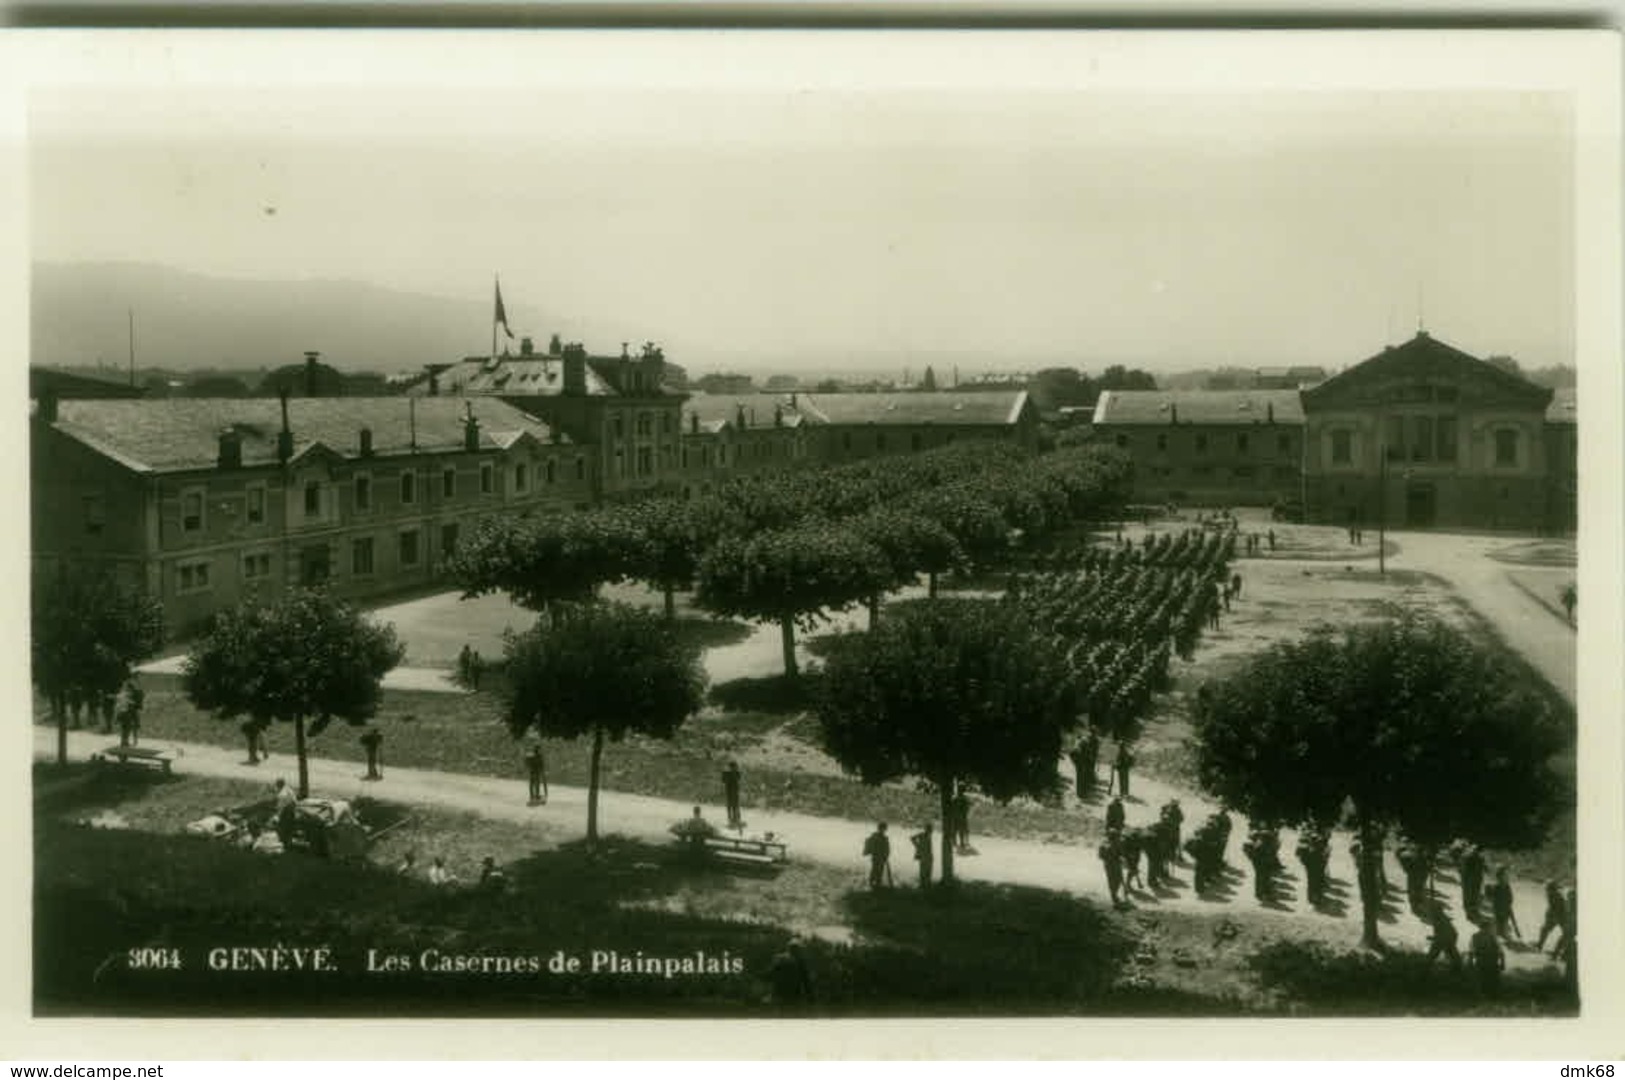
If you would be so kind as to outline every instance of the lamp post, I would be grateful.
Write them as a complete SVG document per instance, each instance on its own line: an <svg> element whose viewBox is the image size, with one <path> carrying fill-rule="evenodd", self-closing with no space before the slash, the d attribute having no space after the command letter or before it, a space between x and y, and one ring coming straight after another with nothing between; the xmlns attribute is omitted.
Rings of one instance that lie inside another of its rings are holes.
<svg viewBox="0 0 1625 1080"><path fill-rule="evenodd" d="M1379 532L1379 576L1385 576L1385 545L1387 464L1389 449L1385 444L1381 450L1379 466L1378 516Z"/></svg>

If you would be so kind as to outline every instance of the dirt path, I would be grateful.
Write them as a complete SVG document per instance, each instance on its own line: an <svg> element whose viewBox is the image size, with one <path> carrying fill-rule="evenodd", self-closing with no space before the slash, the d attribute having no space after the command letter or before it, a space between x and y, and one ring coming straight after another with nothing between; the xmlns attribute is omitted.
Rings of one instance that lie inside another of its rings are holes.
<svg viewBox="0 0 1625 1080"><path fill-rule="evenodd" d="M496 820L545 822L570 834L585 828L586 790L553 785L548 805L530 808L524 802L522 781L390 767L381 783L366 782L357 763L314 758L310 762L311 790L327 798L369 797L463 811ZM1102 868L1092 846L972 837L976 853L955 861L962 878L1040 887L1104 900L1108 896ZM856 882L864 872L861 843L873 823L778 812L746 810L749 834L771 832L788 841L792 857L851 869ZM1336 937L1352 945L1359 939L1359 905L1353 894L1354 871L1345 836L1336 840L1329 874L1344 885L1347 911L1338 916L1315 911L1301 897L1301 874L1289 855L1296 837L1283 831L1282 846L1290 862L1281 906L1269 910L1307 934ZM1257 910L1249 868L1241 852L1248 825L1238 816L1226 858L1234 873L1223 897L1197 898L1190 886L1189 866L1178 868L1174 887L1157 896L1137 892L1135 906L1220 915L1228 911ZM668 826L689 816L692 807L677 802L607 790L600 795L601 829L658 842L669 840ZM279 775L292 779L291 759L279 755L272 770L246 765L238 751L192 743L156 743L177 750L179 773L269 783ZM1153 821L1158 807L1170 798L1180 798L1189 830L1213 809L1203 800L1163 784L1135 778L1127 808L1130 825ZM1426 927L1405 909L1403 897L1382 932L1387 940L1416 947L1426 943ZM1528 934L1537 930L1543 906L1539 884L1515 882L1516 904ZM907 824L893 826L893 872L900 885L915 879L914 866L908 861ZM69 757L81 761L108 744L105 735L70 731ZM54 757L56 732L43 726L35 728L35 757ZM1549 962L1536 953L1508 952L1508 966L1537 966ZM1387 860L1390 882L1404 882L1391 855ZM716 807L705 808L713 822L722 816ZM1472 929L1460 920L1463 944Z"/></svg>

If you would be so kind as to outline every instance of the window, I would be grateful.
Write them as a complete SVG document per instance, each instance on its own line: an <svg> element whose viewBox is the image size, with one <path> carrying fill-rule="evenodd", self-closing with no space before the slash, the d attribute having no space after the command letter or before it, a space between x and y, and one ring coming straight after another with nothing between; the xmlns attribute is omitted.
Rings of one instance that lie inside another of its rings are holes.
<svg viewBox="0 0 1625 1080"><path fill-rule="evenodd" d="M524 463L519 463L515 465L514 476L514 489L517 493L526 491L528 483L528 466Z"/></svg>
<svg viewBox="0 0 1625 1080"><path fill-rule="evenodd" d="M494 465L489 462L481 462L480 467L480 490L482 494L488 495L494 492Z"/></svg>
<svg viewBox="0 0 1625 1080"><path fill-rule="evenodd" d="M1436 427L1437 449L1437 459L1443 462L1453 462L1457 460L1457 419L1452 416L1442 416L1437 419Z"/></svg>
<svg viewBox="0 0 1625 1080"><path fill-rule="evenodd" d="M99 494L85 495L82 500L84 523L86 532L91 535L100 535L105 524L105 508L103 497Z"/></svg>
<svg viewBox="0 0 1625 1080"><path fill-rule="evenodd" d="M1249 438L1248 433L1237 433L1236 445L1238 453L1244 454L1248 453L1249 447Z"/></svg>
<svg viewBox="0 0 1625 1080"><path fill-rule="evenodd" d="M321 482L311 481L304 485L304 514L306 518L320 517L321 511Z"/></svg>
<svg viewBox="0 0 1625 1080"><path fill-rule="evenodd" d="M1428 416L1412 417L1412 445L1411 460L1416 461L1427 461L1432 460L1434 445L1433 420Z"/></svg>
<svg viewBox="0 0 1625 1080"><path fill-rule="evenodd" d="M182 494L182 526L184 531L189 532L202 530L204 498L202 491L191 491Z"/></svg>
<svg viewBox="0 0 1625 1080"><path fill-rule="evenodd" d="M178 592L194 592L208 589L210 585L209 562L201 562L181 564L178 568Z"/></svg>
<svg viewBox="0 0 1625 1080"><path fill-rule="evenodd" d="M400 565L408 567L416 566L420 560L419 539L419 531L414 529L404 531L399 534L399 545L398 560Z"/></svg>
<svg viewBox="0 0 1625 1080"><path fill-rule="evenodd" d="M1128 448L1128 437L1124 434L1118 434L1115 439L1115 445L1120 448Z"/></svg>
<svg viewBox="0 0 1625 1080"><path fill-rule="evenodd" d="M352 566L352 574L360 576L370 575L374 573L374 541L372 537L354 539L351 544Z"/></svg>
<svg viewBox="0 0 1625 1080"><path fill-rule="evenodd" d="M619 439L624 437L624 418L619 412L612 415L612 422L614 437Z"/></svg>
<svg viewBox="0 0 1625 1080"><path fill-rule="evenodd" d="M585 470L586 468L585 457L579 455L576 459L576 478L579 482L585 479Z"/></svg>
<svg viewBox="0 0 1625 1080"><path fill-rule="evenodd" d="M1385 454L1389 460L1402 460L1405 452L1404 418L1400 416L1388 416L1386 423L1386 429Z"/></svg>
<svg viewBox="0 0 1625 1080"><path fill-rule="evenodd" d="M1495 432L1495 465L1500 466L1513 466L1517 465L1518 433L1514 430L1502 429Z"/></svg>
<svg viewBox="0 0 1625 1080"><path fill-rule="evenodd" d="M662 413L661 420L661 429L664 434L671 434L673 427L673 417L670 412Z"/></svg>
<svg viewBox="0 0 1625 1080"><path fill-rule="evenodd" d="M1277 449L1279 453L1291 453L1291 436L1284 434L1278 436L1277 441Z"/></svg>
<svg viewBox="0 0 1625 1080"><path fill-rule="evenodd" d="M651 415L647 412L639 412L636 418L636 432L639 437L646 437L650 435L652 430Z"/></svg>
<svg viewBox="0 0 1625 1080"><path fill-rule="evenodd" d="M402 472L400 479L400 500L402 504L415 504L416 489L415 482L415 473L409 470Z"/></svg>
<svg viewBox="0 0 1625 1080"><path fill-rule="evenodd" d="M456 472L454 468L445 468L442 474L442 497L446 499L454 498L456 487Z"/></svg>
<svg viewBox="0 0 1625 1080"><path fill-rule="evenodd" d="M1168 441L1167 435L1163 433L1159 433L1156 437L1156 449L1160 452L1167 451Z"/></svg>
<svg viewBox="0 0 1625 1080"><path fill-rule="evenodd" d="M257 581L268 577L270 572L270 555L266 553L250 553L243 556L243 578L248 581Z"/></svg>
<svg viewBox="0 0 1625 1080"><path fill-rule="evenodd" d="M553 459L549 459L545 465L545 482L551 485L556 482L556 464Z"/></svg>
<svg viewBox="0 0 1625 1080"><path fill-rule="evenodd" d="M887 442L886 435L883 431L877 434L876 443L877 450L884 451L887 447Z"/></svg>
<svg viewBox="0 0 1625 1080"><path fill-rule="evenodd" d="M441 529L441 550L442 556L449 556L455 551L459 536L459 527L457 523L449 523L443 525Z"/></svg>
<svg viewBox="0 0 1625 1080"><path fill-rule="evenodd" d="M357 511L365 512L370 511L372 505L370 476L365 474L355 476L355 507Z"/></svg>
<svg viewBox="0 0 1625 1080"><path fill-rule="evenodd" d="M246 488L246 520L249 525L259 525L265 523L266 494L263 485L256 485Z"/></svg>
<svg viewBox="0 0 1625 1080"><path fill-rule="evenodd" d="M842 437L842 451L850 451L851 447L851 437L850 432L843 432Z"/></svg>
<svg viewBox="0 0 1625 1080"><path fill-rule="evenodd" d="M1332 432L1332 463L1337 464L1350 464L1352 460L1351 447L1351 433L1345 429Z"/></svg>
<svg viewBox="0 0 1625 1080"><path fill-rule="evenodd" d="M624 478L626 474L625 452L617 448L614 452L614 475L618 478Z"/></svg>
<svg viewBox="0 0 1625 1080"><path fill-rule="evenodd" d="M1195 450L1199 453L1206 453L1208 448L1208 437L1204 434L1198 434L1195 438Z"/></svg>
<svg viewBox="0 0 1625 1080"><path fill-rule="evenodd" d="M646 476L653 474L654 466L652 448L646 446L637 448L637 475Z"/></svg>

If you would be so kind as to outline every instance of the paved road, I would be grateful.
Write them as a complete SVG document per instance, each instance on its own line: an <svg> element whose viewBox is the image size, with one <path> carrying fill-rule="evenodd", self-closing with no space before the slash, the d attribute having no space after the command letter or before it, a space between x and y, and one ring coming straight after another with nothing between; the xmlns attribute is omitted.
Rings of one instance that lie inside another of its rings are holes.
<svg viewBox="0 0 1625 1080"><path fill-rule="evenodd" d="M571 834L585 828L586 789L551 785L548 805L531 808L524 803L522 781L390 766L382 783L365 782L359 763L316 758L309 761L312 791L327 798L370 796L473 813L492 819L517 822L544 821ZM961 878L1042 887L1104 901L1108 895L1103 870L1092 845L972 838L977 853L955 861ZM865 872L860 846L872 823L747 808L745 812L752 835L770 831L787 841L793 858L852 869L855 884ZM1158 896L1138 892L1135 906L1207 914L1261 910L1253 896L1250 869L1240 850L1248 829L1244 818L1237 817L1226 861L1236 872L1228 900L1198 898L1191 889L1189 866L1178 869L1175 887ZM656 842L670 841L669 826L689 816L692 807L678 802L608 790L600 794L600 829ZM1354 867L1347 851L1347 837L1336 838L1330 869L1331 877L1348 884L1348 911L1341 916L1319 913L1302 900L1300 872L1290 856L1296 835L1283 830L1282 847L1287 856L1290 894L1273 914L1308 926L1346 925L1351 945L1358 937L1359 904L1353 893ZM158 742L181 753L175 769L181 773L268 783L278 775L246 764L238 751L201 744ZM1136 779L1128 809L1129 825L1149 823L1165 800L1179 797L1186 814L1187 832L1214 808L1203 800L1154 781ZM1407 911L1400 896L1400 911L1382 929L1387 941L1417 946L1425 944L1427 928ZM1526 932L1537 931L1544 904L1539 884L1515 881L1516 904ZM915 879L906 837L911 828L900 823L893 829L893 871L899 884ZM69 757L80 761L107 744L107 737L87 732L70 732ZM42 725L35 728L35 757L55 757L55 731ZM1508 952L1509 966L1536 966L1548 962L1537 954ZM1403 884L1402 873L1391 855L1386 861L1390 882ZM1473 928L1460 920L1463 946ZM708 807L712 821L722 817L717 807Z"/></svg>

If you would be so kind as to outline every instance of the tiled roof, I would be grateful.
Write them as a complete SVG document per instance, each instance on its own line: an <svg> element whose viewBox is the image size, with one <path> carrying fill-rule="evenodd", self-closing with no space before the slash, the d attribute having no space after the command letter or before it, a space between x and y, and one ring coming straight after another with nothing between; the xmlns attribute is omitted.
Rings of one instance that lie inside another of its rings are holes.
<svg viewBox="0 0 1625 1080"><path fill-rule="evenodd" d="M1575 387L1557 388L1546 411L1545 417L1546 423L1577 423L1577 391Z"/></svg>
<svg viewBox="0 0 1625 1080"><path fill-rule="evenodd" d="M244 466L274 463L281 422L280 402L267 398L189 399L60 402L55 429L139 471L167 471L211 467L218 462L219 435L228 428L240 434ZM508 448L527 434L544 443L553 441L554 433L546 423L498 400L447 397L395 398L293 398L287 403L295 458L318 443L347 457L359 454L359 430L370 427L376 456L407 452L414 446L421 452L459 451L464 446L464 419L470 407L480 427L481 448Z"/></svg>
<svg viewBox="0 0 1625 1080"><path fill-rule="evenodd" d="M738 395L693 393L683 405L683 424L688 425L690 414L698 416L703 429L709 430L708 425L717 424L735 425L740 407L746 411L748 429L772 427L775 408L779 409L783 427L800 426L805 420L797 408L792 407L789 394L748 394Z"/></svg>
<svg viewBox="0 0 1625 1080"><path fill-rule="evenodd" d="M1015 423L1027 401L1026 390L1014 391L960 392L918 392L803 394L798 395L798 410L813 423L842 424L913 424L930 423L953 424L1006 425Z"/></svg>
<svg viewBox="0 0 1625 1080"><path fill-rule="evenodd" d="M555 357L531 359L500 359L494 364L485 358L468 358L439 372L436 382L440 395L556 396L563 392L563 360ZM587 363L584 372L585 389L588 396L607 396L615 393L607 382ZM412 387L413 394L429 395L429 384L427 380Z"/></svg>
<svg viewBox="0 0 1625 1080"><path fill-rule="evenodd" d="M1108 390L1101 393L1097 401L1093 419L1094 424L1231 424L1277 423L1303 424L1304 416L1298 390L1186 391L1134 391Z"/></svg>

